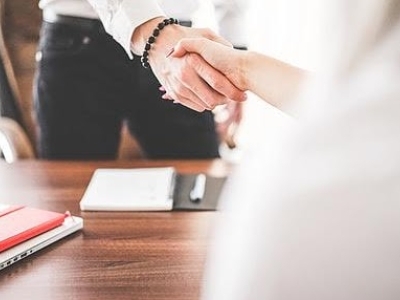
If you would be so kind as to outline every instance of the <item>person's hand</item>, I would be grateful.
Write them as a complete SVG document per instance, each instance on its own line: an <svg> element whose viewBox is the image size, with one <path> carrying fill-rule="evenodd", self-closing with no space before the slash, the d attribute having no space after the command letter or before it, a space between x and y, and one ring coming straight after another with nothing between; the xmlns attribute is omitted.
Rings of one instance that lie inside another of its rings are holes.
<svg viewBox="0 0 400 300"><path fill-rule="evenodd" d="M183 39L177 43L171 56L175 58L184 57L188 59L192 56L200 56L214 68L223 74L234 85L242 91L250 91L254 93L262 99L281 110L286 111L289 103L293 100L298 93L300 87L307 75L306 71L302 69L265 55L252 51L246 51L234 49L204 38L198 39Z"/></svg>
<svg viewBox="0 0 400 300"><path fill-rule="evenodd" d="M237 50L220 43L204 38L184 38L175 45L174 50L171 56L177 58L186 56L189 59L198 60L197 55L199 55L208 63L228 78L231 83L244 92L248 87L244 73L246 51ZM195 58L190 58L192 56Z"/></svg>
<svg viewBox="0 0 400 300"><path fill-rule="evenodd" d="M246 94L235 86L220 72L216 70L208 64L198 55L181 55L179 57L167 57L177 42L183 38L200 38L209 39L225 45L230 45L229 43L208 29L191 28L173 25L168 25L158 36L149 53L149 62L152 70L165 90L168 97L188 107L197 111L212 110L216 105L224 104L230 99L237 101L244 101L246 98ZM140 26L134 33L132 40L140 40L140 36L148 38L149 33L144 35L144 27ZM151 28L151 32L162 19L156 18L151 23L146 23L146 28ZM133 48L138 52L138 43Z"/></svg>
<svg viewBox="0 0 400 300"><path fill-rule="evenodd" d="M231 149L236 147L235 135L242 119L243 113L243 106L242 102L232 101L228 101L227 105L217 107L213 112L215 117L216 129L220 138L221 142L223 142Z"/></svg>

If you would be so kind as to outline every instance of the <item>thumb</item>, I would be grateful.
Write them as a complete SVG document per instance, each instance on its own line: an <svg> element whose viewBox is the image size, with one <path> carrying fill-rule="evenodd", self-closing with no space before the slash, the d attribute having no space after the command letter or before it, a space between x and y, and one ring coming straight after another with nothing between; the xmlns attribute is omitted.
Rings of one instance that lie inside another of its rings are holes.
<svg viewBox="0 0 400 300"><path fill-rule="evenodd" d="M231 44L228 40L227 40L218 35L211 35L213 36L209 36L208 39L212 41L228 47L233 48L232 42Z"/></svg>
<svg viewBox="0 0 400 300"><path fill-rule="evenodd" d="M207 43L210 43L211 41L207 39L203 38L184 38L186 39L181 39L174 47L173 51L170 55L173 57L177 57L178 58L183 56L189 52L196 53L200 55L201 56L205 57L207 53L206 47Z"/></svg>

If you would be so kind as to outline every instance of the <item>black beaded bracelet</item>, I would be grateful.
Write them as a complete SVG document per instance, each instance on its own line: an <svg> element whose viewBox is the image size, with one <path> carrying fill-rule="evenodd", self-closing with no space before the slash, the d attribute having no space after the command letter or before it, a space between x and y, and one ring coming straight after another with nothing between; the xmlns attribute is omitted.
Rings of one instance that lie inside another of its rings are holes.
<svg viewBox="0 0 400 300"><path fill-rule="evenodd" d="M141 59L142 66L145 68L150 68L150 65L148 60L149 52L151 48L153 43L155 43L157 36L159 36L161 30L165 28L165 26L173 24L179 24L178 20L173 18L168 18L170 19L165 19L161 22L157 24L156 28L153 30L152 34L147 40Z"/></svg>

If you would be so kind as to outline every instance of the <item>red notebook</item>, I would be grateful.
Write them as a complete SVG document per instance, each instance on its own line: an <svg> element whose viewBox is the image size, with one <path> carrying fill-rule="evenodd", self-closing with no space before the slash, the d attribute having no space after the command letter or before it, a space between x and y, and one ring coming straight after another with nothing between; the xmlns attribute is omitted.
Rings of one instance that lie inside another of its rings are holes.
<svg viewBox="0 0 400 300"><path fill-rule="evenodd" d="M23 206L8 206L0 205L0 252L1 252L18 244L31 238L54 228L62 224L67 214L65 214L27 207Z"/></svg>

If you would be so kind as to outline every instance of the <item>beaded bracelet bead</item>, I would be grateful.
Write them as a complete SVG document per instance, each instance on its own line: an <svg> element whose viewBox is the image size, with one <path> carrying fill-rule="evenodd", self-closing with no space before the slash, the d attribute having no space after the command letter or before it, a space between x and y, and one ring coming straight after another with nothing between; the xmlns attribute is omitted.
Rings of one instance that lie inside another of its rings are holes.
<svg viewBox="0 0 400 300"><path fill-rule="evenodd" d="M159 35L161 30L162 30L167 26L173 24L179 24L178 20L173 18L168 18L170 19L165 19L161 22L157 24L156 28L153 30L152 34L147 40L141 59L142 66L145 68L150 68L150 65L148 60L149 52L151 48L153 43L155 43L156 39Z"/></svg>

